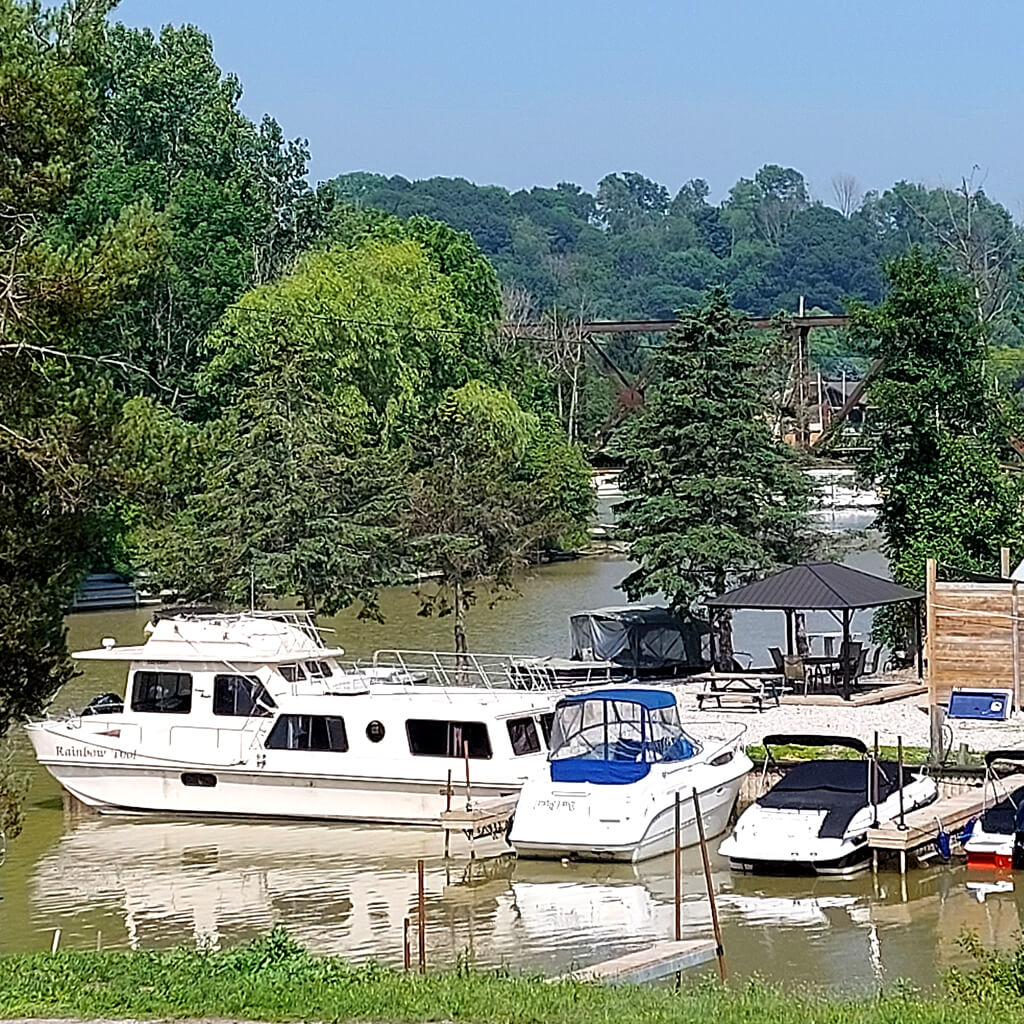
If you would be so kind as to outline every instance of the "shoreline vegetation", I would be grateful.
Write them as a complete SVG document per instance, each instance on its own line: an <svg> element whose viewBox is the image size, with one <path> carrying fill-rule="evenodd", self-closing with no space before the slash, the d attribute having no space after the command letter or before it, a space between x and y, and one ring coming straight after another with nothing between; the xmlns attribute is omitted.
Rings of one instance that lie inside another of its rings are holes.
<svg viewBox="0 0 1024 1024"><path fill-rule="evenodd" d="M872 1024L877 1021L904 1024L980 1024L1019 1018L1024 987L1024 947L1006 953L990 952L973 936L962 937L961 944L977 963L971 971L949 970L935 992L922 992L897 982L882 993L860 996L837 995L805 988L779 986L761 980L735 981L727 988L705 977L689 976L678 992L669 985L608 987L580 981L552 983L538 975L522 975L506 969L483 971L464 966L421 976L370 963L354 965L337 957L312 955L278 928L268 935L245 944L217 951L207 949L118 952L70 952L0 956L0 1018L143 1019L219 1019L245 1021L445 1021L478 1024L596 1024L639 1020L650 1024L711 1019L721 1023L757 1021L772 1024Z"/></svg>

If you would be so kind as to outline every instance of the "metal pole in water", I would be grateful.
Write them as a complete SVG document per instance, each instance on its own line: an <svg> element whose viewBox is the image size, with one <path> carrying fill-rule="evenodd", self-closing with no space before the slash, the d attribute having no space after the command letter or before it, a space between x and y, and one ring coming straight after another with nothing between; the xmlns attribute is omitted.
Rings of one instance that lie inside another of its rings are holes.
<svg viewBox="0 0 1024 1024"><path fill-rule="evenodd" d="M447 772L446 795L446 812L450 812L453 792L452 787L452 771L450 767ZM446 860L450 857L450 829L445 828L444 849L444 856Z"/></svg>
<svg viewBox="0 0 1024 1024"><path fill-rule="evenodd" d="M900 830L906 830L905 817L904 788L903 751L902 735L897 738L897 755L899 798L900 813L898 826Z"/></svg>
<svg viewBox="0 0 1024 1024"><path fill-rule="evenodd" d="M873 793L873 827L878 827L879 823L878 814L879 782L879 735L877 729L874 733L874 754L872 767L873 781L873 785L872 789Z"/></svg>
<svg viewBox="0 0 1024 1024"><path fill-rule="evenodd" d="M708 896L716 945L716 949L720 978L724 985L727 980L727 974L723 941L715 897L709 857L701 812L698 791L693 787L692 795Z"/></svg>
<svg viewBox="0 0 1024 1024"><path fill-rule="evenodd" d="M425 927L426 920L424 878L424 862L421 858L417 863L417 877L418 881L417 906L418 942L418 961L419 973L426 974Z"/></svg>
<svg viewBox="0 0 1024 1024"><path fill-rule="evenodd" d="M674 822L674 936L676 941L681 941L681 801L680 794L677 790L675 797Z"/></svg>
<svg viewBox="0 0 1024 1024"><path fill-rule="evenodd" d="M410 919L407 914L403 920L403 963L404 971L409 972L411 965L410 932Z"/></svg>
<svg viewBox="0 0 1024 1024"><path fill-rule="evenodd" d="M55 953L57 952L61 935L61 929L57 928L54 932L51 949L51 953Z"/></svg>

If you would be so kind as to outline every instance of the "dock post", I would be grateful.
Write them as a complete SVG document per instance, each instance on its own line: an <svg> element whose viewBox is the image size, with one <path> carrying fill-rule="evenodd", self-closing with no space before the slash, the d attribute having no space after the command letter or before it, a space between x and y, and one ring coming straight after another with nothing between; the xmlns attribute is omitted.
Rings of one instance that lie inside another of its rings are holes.
<svg viewBox="0 0 1024 1024"><path fill-rule="evenodd" d="M877 875L879 867L879 861L878 850L874 849L872 853L872 870L874 875Z"/></svg>
<svg viewBox="0 0 1024 1024"><path fill-rule="evenodd" d="M472 807L470 779L469 746L468 741L463 741L463 748L465 768L466 804L466 810L470 811Z"/></svg>
<svg viewBox="0 0 1024 1024"><path fill-rule="evenodd" d="M874 733L874 754L873 763L871 767L873 778L873 783L868 783L872 790L873 818L872 827L878 827L879 823L878 814L879 782L879 734L877 730Z"/></svg>
<svg viewBox="0 0 1024 1024"><path fill-rule="evenodd" d="M403 967L405 972L409 971L411 967L410 930L410 919L407 914L403 919Z"/></svg>
<svg viewBox="0 0 1024 1024"><path fill-rule="evenodd" d="M693 788L692 795L702 859L716 945L716 952L720 977L723 984L727 982L727 974L723 941L718 915L707 845L701 811L698 792Z"/></svg>
<svg viewBox="0 0 1024 1024"><path fill-rule="evenodd" d="M677 790L675 797L674 842L674 936L676 941L680 941L682 937L681 932L681 801L680 794Z"/></svg>
<svg viewBox="0 0 1024 1024"><path fill-rule="evenodd" d="M425 927L425 913L424 862L421 858L417 863L417 876L418 882L417 905L418 947L418 965L420 974L426 974Z"/></svg>
<svg viewBox="0 0 1024 1024"><path fill-rule="evenodd" d="M902 849L899 851L900 859L900 868L901 876L905 877L907 872L907 853L906 849Z"/></svg>
<svg viewBox="0 0 1024 1024"><path fill-rule="evenodd" d="M451 811L451 804L453 792L452 789L452 771L450 767L447 772L446 795L446 813ZM446 826L444 837L444 858L449 860L450 852L450 830Z"/></svg>
<svg viewBox="0 0 1024 1024"><path fill-rule="evenodd" d="M901 831L905 831L907 827L905 823L905 805L904 792L903 749L902 736L897 736L897 756L899 799L900 813L898 826Z"/></svg>

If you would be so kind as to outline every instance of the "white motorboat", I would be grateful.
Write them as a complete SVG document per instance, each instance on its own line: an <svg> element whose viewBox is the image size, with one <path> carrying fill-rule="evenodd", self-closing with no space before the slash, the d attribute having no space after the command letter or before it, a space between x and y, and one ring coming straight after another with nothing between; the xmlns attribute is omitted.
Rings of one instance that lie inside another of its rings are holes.
<svg viewBox="0 0 1024 1024"><path fill-rule="evenodd" d="M156 617L144 645L119 647L107 639L101 649L76 653L77 659L128 662L126 695L104 694L83 710L31 722L26 727L37 757L60 784L82 802L103 811L121 810L347 820L438 825L453 775L461 792L468 771L474 798L515 796L528 776L542 771L555 696L540 677L526 677L500 656L430 654L416 660L396 652L365 668L342 668L340 649L328 649L304 612L215 614L193 612Z"/></svg>
<svg viewBox="0 0 1024 1024"><path fill-rule="evenodd" d="M565 696L557 704L550 742L549 774L529 780L522 790L509 838L518 855L526 857L638 861L665 853L675 846L675 800L680 793L681 846L694 845L699 838L691 792L698 792L706 835L714 837L726 829L743 777L753 766L739 743L744 729L732 726L726 738L695 737L682 729L675 694L667 688L633 688L621 687Z"/></svg>
<svg viewBox="0 0 1024 1024"><path fill-rule="evenodd" d="M1024 762L1024 750L996 750L985 754L986 774L984 785L985 808L963 839L963 848L966 855L968 868L1008 871L1024 865L1024 786L1009 788L996 772L994 766L1000 761Z"/></svg>
<svg viewBox="0 0 1024 1024"><path fill-rule="evenodd" d="M741 815L730 835L718 847L735 870L766 872L812 872L820 874L851 874L866 866L869 856L866 833L870 826L898 819L899 814L930 803L938 796L936 782L918 771L902 769L894 762L875 761L862 741L851 737L811 735L774 735L763 738L766 753L765 772L775 763L771 749L785 744L818 747L846 747L861 753L861 760L822 758L796 765Z"/></svg>

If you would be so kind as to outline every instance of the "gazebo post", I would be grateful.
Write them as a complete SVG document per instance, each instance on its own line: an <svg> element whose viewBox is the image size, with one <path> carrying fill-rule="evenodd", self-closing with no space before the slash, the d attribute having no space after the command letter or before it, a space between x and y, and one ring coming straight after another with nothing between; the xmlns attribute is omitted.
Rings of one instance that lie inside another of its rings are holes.
<svg viewBox="0 0 1024 1024"><path fill-rule="evenodd" d="M788 657L794 655L793 634L793 617L794 613L793 609L785 609L786 627L786 651Z"/></svg>
<svg viewBox="0 0 1024 1024"><path fill-rule="evenodd" d="M916 599L914 604L915 629L917 650L916 654L918 679L923 679L923 646L922 623L921 609L923 599Z"/></svg>
<svg viewBox="0 0 1024 1024"><path fill-rule="evenodd" d="M843 681L843 700L850 700L850 612L849 608L842 608L843 640L840 653L842 663Z"/></svg>

